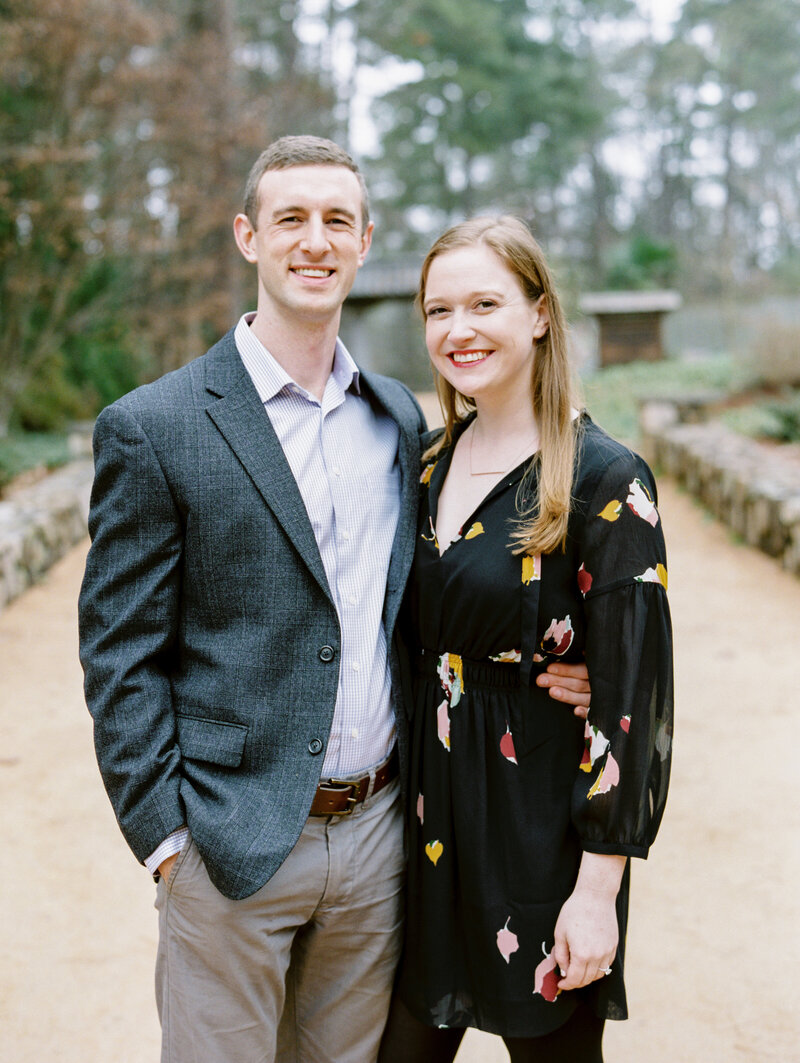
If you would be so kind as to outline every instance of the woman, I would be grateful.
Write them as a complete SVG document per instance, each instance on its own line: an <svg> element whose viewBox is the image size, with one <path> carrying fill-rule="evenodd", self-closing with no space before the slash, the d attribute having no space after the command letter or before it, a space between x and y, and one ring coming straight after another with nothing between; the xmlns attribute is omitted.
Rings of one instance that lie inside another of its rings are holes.
<svg viewBox="0 0 800 1063"><path fill-rule="evenodd" d="M423 265L419 299L446 424L425 452L420 532L409 605L418 646L412 737L408 912L404 957L380 1061L452 1060L466 1026L503 1035L513 1061L601 1062L603 1021L627 1017L623 970L629 856L645 857L658 828L666 798L672 725L671 644L664 547L652 476L645 462L576 411L570 383L562 312L541 249L521 221L501 216L457 224L435 243ZM592 685L592 703L586 723L554 710L535 678L551 661L579 661L585 653Z"/></svg>

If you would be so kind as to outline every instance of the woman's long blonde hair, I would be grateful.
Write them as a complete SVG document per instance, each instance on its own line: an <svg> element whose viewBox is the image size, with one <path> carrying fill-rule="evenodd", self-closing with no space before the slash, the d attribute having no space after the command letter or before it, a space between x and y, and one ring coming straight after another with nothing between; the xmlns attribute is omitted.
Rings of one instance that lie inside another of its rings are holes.
<svg viewBox="0 0 800 1063"><path fill-rule="evenodd" d="M483 244L493 250L517 278L526 297L535 303L543 294L549 317L549 329L537 342L532 371L532 392L533 410L539 432L540 449L526 471L517 493L517 519L511 538L515 553L537 554L550 552L565 545L571 502L575 458L580 421L572 416L577 401L567 353L565 318L541 247L523 222L511 215L472 218L452 227L436 240L424 260L416 302L422 311L430 266L437 257L455 249ZM444 432L423 456L430 461L452 442L455 429L475 412L476 406L471 398L460 393L439 373L435 372L436 387L445 423ZM538 491L533 488L538 474Z"/></svg>

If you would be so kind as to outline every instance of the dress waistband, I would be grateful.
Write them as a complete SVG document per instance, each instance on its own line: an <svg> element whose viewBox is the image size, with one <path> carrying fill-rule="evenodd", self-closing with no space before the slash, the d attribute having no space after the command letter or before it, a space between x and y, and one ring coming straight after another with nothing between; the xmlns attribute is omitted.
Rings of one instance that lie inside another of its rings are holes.
<svg viewBox="0 0 800 1063"><path fill-rule="evenodd" d="M447 653L449 671L460 671L466 690L470 686L511 687L520 686L520 664L516 662L500 662L489 659L481 660L469 659L453 653ZM447 651L422 649L417 656L417 672L423 676L432 677L440 675L440 662Z"/></svg>

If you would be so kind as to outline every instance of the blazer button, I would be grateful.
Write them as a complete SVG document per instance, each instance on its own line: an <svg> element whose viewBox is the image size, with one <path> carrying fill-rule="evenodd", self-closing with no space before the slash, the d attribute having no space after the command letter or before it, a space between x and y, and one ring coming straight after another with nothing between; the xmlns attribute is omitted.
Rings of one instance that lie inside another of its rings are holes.
<svg viewBox="0 0 800 1063"><path fill-rule="evenodd" d="M322 662L329 663L335 658L335 650L330 645L324 645L319 652L319 658Z"/></svg>
<svg viewBox="0 0 800 1063"><path fill-rule="evenodd" d="M323 744L322 740L318 738L314 738L309 742L308 746L308 750L312 755L316 755L320 753L323 748Z"/></svg>

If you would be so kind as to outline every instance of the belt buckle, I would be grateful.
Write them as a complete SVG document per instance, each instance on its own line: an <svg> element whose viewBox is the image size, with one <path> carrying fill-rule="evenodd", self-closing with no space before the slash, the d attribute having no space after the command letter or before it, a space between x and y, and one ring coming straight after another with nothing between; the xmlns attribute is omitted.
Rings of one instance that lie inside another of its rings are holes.
<svg viewBox="0 0 800 1063"><path fill-rule="evenodd" d="M357 802L355 791L359 787L360 783L349 782L338 780L332 778L323 784L325 788L342 789L349 789L350 793L347 799L348 804L346 808L340 811L335 811L328 813L331 815L342 816L346 816L351 814L356 806Z"/></svg>

